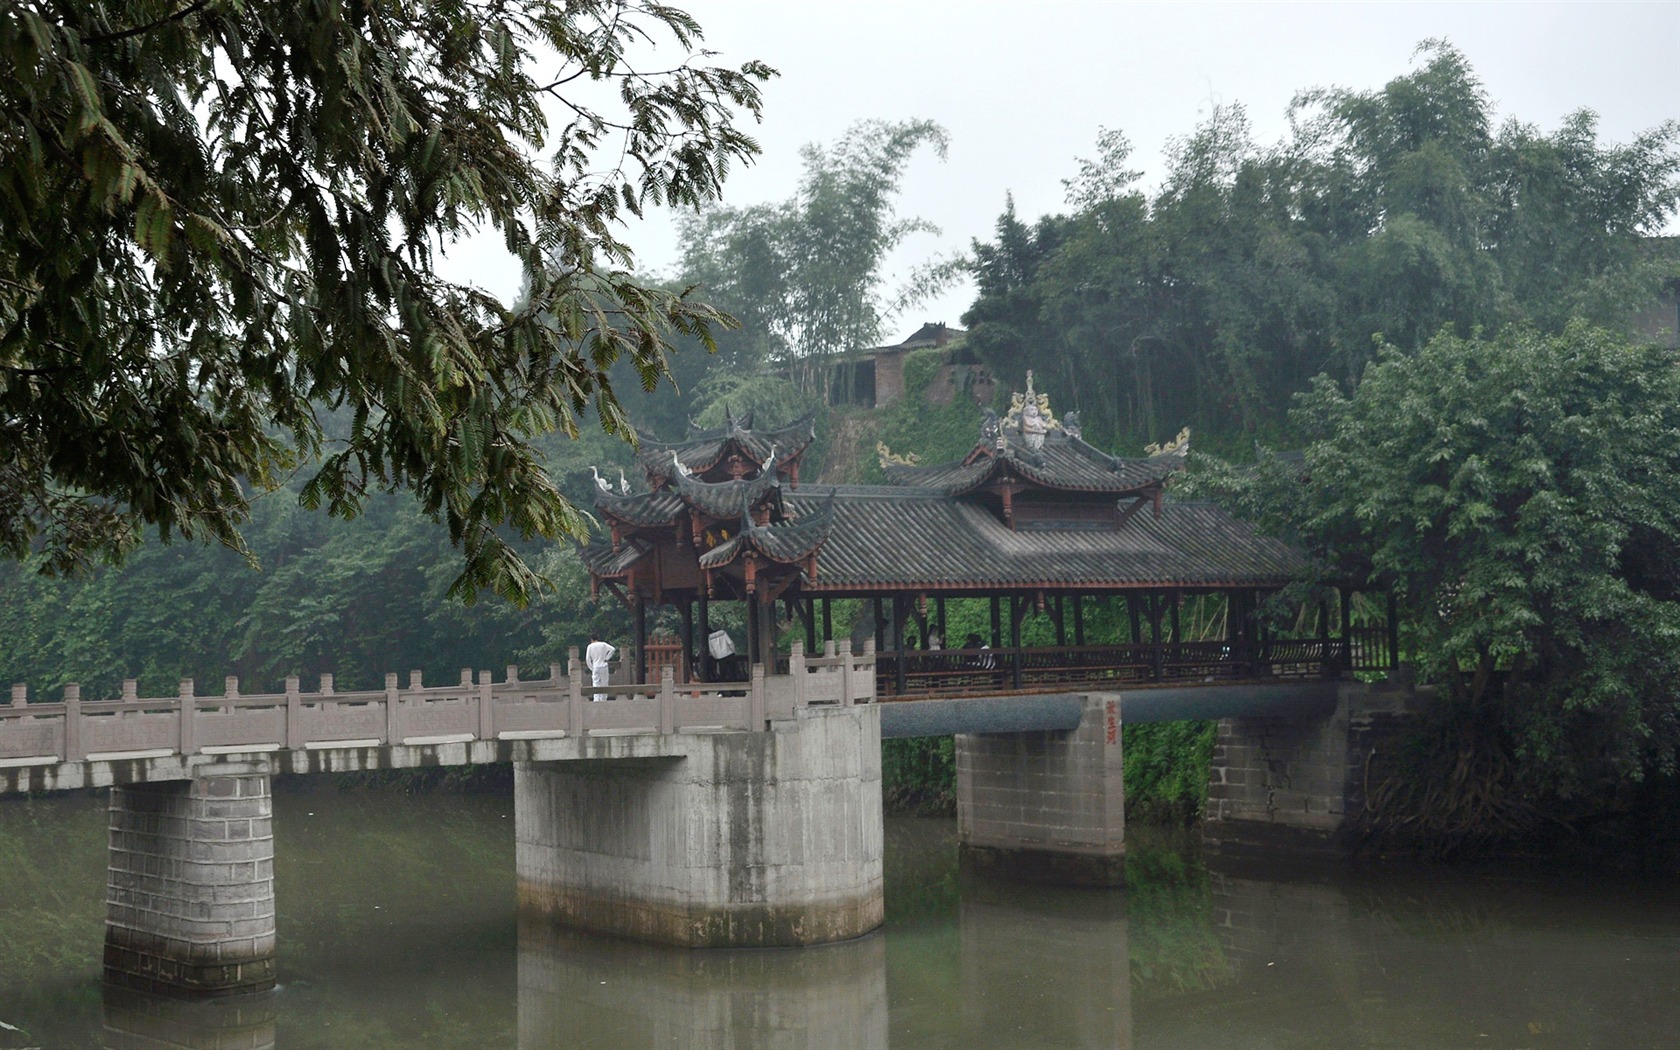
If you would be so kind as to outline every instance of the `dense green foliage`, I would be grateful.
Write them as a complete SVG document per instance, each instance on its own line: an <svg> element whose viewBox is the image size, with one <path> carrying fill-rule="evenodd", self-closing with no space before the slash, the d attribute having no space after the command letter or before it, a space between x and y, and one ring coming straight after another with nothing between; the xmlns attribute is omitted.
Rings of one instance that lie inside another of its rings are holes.
<svg viewBox="0 0 1680 1050"><path fill-rule="evenodd" d="M1433 739L1414 757L1424 768L1397 768L1379 821L1442 851L1532 829L1538 822L1591 816L1629 803L1645 777L1675 778L1680 737L1680 502L1673 485L1680 468L1680 369L1671 352L1630 346L1613 334L1575 322L1558 336L1510 326L1494 338L1466 339L1443 333L1412 353L1387 347L1350 394L1325 377L1299 399L1294 422L1308 438L1304 464L1277 461L1226 476L1225 483L1254 515L1291 529L1335 570L1397 588L1410 644L1423 674L1443 687Z"/></svg>
<svg viewBox="0 0 1680 1050"><path fill-rule="evenodd" d="M700 29L683 11L643 0L400 5L318 0L275 5L225 2L60 4L23 0L0 13L0 553L55 570L75 569L128 551L144 526L240 548L251 497L301 463L311 474L301 499L345 518L361 513L376 490L410 490L465 556L451 591L469 597L482 586L524 601L538 582L507 535L554 538L581 530L579 513L552 482L533 443L553 431L574 435L587 408L609 432L627 427L607 371L623 358L647 387L665 376L667 340L674 332L708 342L717 311L634 279L619 222L651 205L696 205L717 196L728 165L755 156L758 145L734 124L738 111L756 116L768 67L753 62L734 70L697 64ZM531 277L527 296L513 309L477 287L442 280L433 265L440 249L473 230L494 230ZM660 42L677 50L644 72L641 51ZM342 410L350 425L328 439L321 410ZM543 105L560 107L566 122L552 129ZM593 108L591 82L616 103Z"/></svg>
<svg viewBox="0 0 1680 1050"><path fill-rule="evenodd" d="M137 677L146 695L173 695L179 678L193 678L200 693L220 693L223 675L239 675L246 693L278 689L284 675L333 673L343 688L376 688L385 673L422 669L431 682L455 681L460 668L522 663L531 674L545 673L549 661L564 661L566 647L585 644L592 627L623 637L629 618L617 601L590 602L587 576L570 548L527 548L521 552L555 584L527 608L499 602L464 605L446 598L457 565L446 538L411 502L389 494L370 499L364 515L349 523L302 510L288 488L257 501L246 534L251 552L265 568L254 572L235 552L216 546L143 543L122 568L100 568L70 580L37 574L33 562L0 562L0 638L0 682L27 682L36 697L55 698L65 682L80 681L89 696L113 696L123 677Z"/></svg>
<svg viewBox="0 0 1680 1050"><path fill-rule="evenodd" d="M748 208L713 206L682 222L683 279L704 286L706 295L743 322L740 333L719 344L737 370L775 366L794 376L802 390L825 392L829 361L836 355L878 344L887 320L936 289L955 272L951 264L930 263L917 270L904 287L882 294L884 257L912 233L938 231L922 219L896 219L891 205L903 170L917 150L926 144L944 157L947 133L931 121L884 122L867 121L856 124L831 148L808 144L802 151L805 171L796 195L784 202Z"/></svg>
<svg viewBox="0 0 1680 1050"><path fill-rule="evenodd" d="M1465 337L1518 322L1556 333L1570 317L1623 325L1680 267L1643 243L1675 213L1680 126L1669 122L1619 146L1599 142L1593 113L1577 112L1551 135L1513 119L1494 130L1491 99L1461 54L1443 42L1427 42L1418 68L1373 92L1317 91L1301 94L1291 109L1293 136L1268 148L1254 142L1241 106L1220 107L1200 126L1168 146L1168 175L1153 193L1136 189L1126 137L1110 130L1067 187L1070 212L1025 222L1008 206L991 240L973 245L978 295L963 321L972 327L968 344L1008 380L1032 367L1061 412L1075 408L1100 445L1160 441L1187 425L1217 437L1273 436L1285 430L1289 399L1318 374L1355 382L1375 350L1374 337L1410 350L1445 328Z"/></svg>

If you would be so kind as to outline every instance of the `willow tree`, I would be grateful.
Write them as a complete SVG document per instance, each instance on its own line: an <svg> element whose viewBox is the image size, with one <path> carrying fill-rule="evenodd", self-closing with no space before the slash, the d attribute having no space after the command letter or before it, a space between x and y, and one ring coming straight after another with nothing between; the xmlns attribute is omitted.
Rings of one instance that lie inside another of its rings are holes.
<svg viewBox="0 0 1680 1050"><path fill-rule="evenodd" d="M774 72L756 61L734 69L704 65L699 26L683 12L648 0L369 3L329 0L254 5L230 0L120 0L96 5L23 0L0 12L0 551L63 571L122 556L149 525L163 536L209 537L238 549L251 495L296 468L310 472L302 500L350 518L373 490L412 490L427 514L445 524L465 563L451 590L469 596L482 586L521 600L537 582L507 539L575 532L582 520L547 475L531 441L555 430L573 435L588 408L610 432L626 427L606 371L624 357L648 386L663 376L668 336L709 334L724 319L712 308L635 281L621 220L652 205L697 205L717 196L727 167L758 152L737 121L760 112L759 84ZM515 309L478 287L439 276L438 253L471 231L490 231L532 276L529 296ZM327 439L323 409L350 423Z"/></svg>

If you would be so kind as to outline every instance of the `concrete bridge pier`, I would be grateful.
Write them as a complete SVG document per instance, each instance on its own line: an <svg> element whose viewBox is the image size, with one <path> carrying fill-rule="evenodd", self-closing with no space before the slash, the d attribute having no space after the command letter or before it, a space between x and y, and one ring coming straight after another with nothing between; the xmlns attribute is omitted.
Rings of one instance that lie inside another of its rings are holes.
<svg viewBox="0 0 1680 1050"><path fill-rule="evenodd" d="M107 914L104 972L107 982L151 992L209 998L265 990L275 985L275 905L273 875L272 800L268 775L229 770L187 780L113 786L110 794Z"/></svg>
<svg viewBox="0 0 1680 1050"><path fill-rule="evenodd" d="M806 945L854 938L882 924L883 900L879 711L874 705L799 708L765 732L585 737L577 759L515 764L518 892L523 914L570 926L686 947L758 947Z"/></svg>
<svg viewBox="0 0 1680 1050"><path fill-rule="evenodd" d="M980 869L1009 877L1078 885L1119 885L1124 877L1124 803L1120 694L1098 694L1080 696L1083 708L1077 729L1010 733L964 733L956 735L959 846L967 862Z"/></svg>

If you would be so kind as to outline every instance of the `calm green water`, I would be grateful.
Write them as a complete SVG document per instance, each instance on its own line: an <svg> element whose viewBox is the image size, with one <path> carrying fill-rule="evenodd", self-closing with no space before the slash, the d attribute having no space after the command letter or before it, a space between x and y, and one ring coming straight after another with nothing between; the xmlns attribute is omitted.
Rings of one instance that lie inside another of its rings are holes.
<svg viewBox="0 0 1680 1050"><path fill-rule="evenodd" d="M514 909L512 802L498 798L338 792L275 797L282 988L239 1004L180 1005L104 992L98 978L102 934L104 797L76 796L0 804L0 1023L0 1048L27 1047L1182 1047L1680 1047L1680 895L1673 886L1541 877L1533 869L1487 873L1344 871L1335 878L1210 870L1189 850L1134 835L1125 891L1068 891L986 882L958 871L952 821L888 820L887 929L857 942L809 950L718 952L664 950L519 923Z"/></svg>

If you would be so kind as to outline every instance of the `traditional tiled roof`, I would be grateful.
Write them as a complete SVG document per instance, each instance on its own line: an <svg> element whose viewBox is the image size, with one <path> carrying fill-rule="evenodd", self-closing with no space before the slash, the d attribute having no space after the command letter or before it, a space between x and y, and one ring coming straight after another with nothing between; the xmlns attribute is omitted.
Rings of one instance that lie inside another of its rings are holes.
<svg viewBox="0 0 1680 1050"><path fill-rule="evenodd" d="M1307 565L1303 555L1285 543L1261 536L1211 504L1165 502L1158 519L1149 510L1134 515L1123 527L1012 531L984 507L951 499L938 489L879 486L810 486L785 498L789 514L804 514L833 496L835 517L820 552L821 575L816 591L920 589L1015 589L1092 587L1204 586L1277 587L1286 583Z"/></svg>
<svg viewBox="0 0 1680 1050"><path fill-rule="evenodd" d="M578 546L579 555L586 569L598 578L621 578L636 562L653 549L652 544L637 539L622 544L616 549L609 543L601 542Z"/></svg>
<svg viewBox="0 0 1680 1050"><path fill-rule="evenodd" d="M797 519L765 526L755 525L750 517L745 517L740 532L700 556L699 563L703 569L715 569L732 563L745 551L750 550L772 561L795 565L823 547L830 534L835 515L833 493L827 501L808 510Z"/></svg>
<svg viewBox="0 0 1680 1050"><path fill-rule="evenodd" d="M656 492L624 496L602 492L596 495L596 507L607 517L634 526L655 527L672 523L685 509L685 503L679 495L669 489Z"/></svg>
<svg viewBox="0 0 1680 1050"><path fill-rule="evenodd" d="M637 461L650 476L671 477L675 473L670 454L674 451L684 466L694 473L704 473L726 460L733 453L739 453L756 464L763 464L774 448L779 462L786 464L798 457L815 437L814 416L809 414L777 429L760 431L752 430L751 413L742 420L729 419L724 428L710 431L698 431L679 442L661 442L644 433L641 437Z"/></svg>
<svg viewBox="0 0 1680 1050"><path fill-rule="evenodd" d="M1185 464L1187 431L1166 451L1138 459L1111 456L1082 441L1074 413L1056 421L1045 396L1035 393L1029 383L1006 418L986 412L978 445L962 461L934 466L888 466L889 486L817 486L784 493L779 471L810 442L810 418L772 432L753 433L750 418L678 443L644 442L642 460L659 491L631 496L602 492L596 504L613 525L617 548L604 544L585 549L584 560L597 580L641 575L631 570L656 544L677 543L707 574L744 575L749 591L768 570L788 582L779 565L804 569L804 593L836 595L910 591L941 593L1184 587L1268 589L1283 586L1308 566L1304 555L1286 543L1260 536L1213 505L1162 500L1165 480ZM756 474L749 479L706 481L705 472L737 454L751 461ZM690 548L684 534L669 530L692 515L700 520ZM1132 499L1154 497L1146 510Z"/></svg>
<svg viewBox="0 0 1680 1050"><path fill-rule="evenodd" d="M775 469L777 459L773 456L765 462L763 469L756 478L712 483L679 473L672 479L675 492L681 501L706 516L718 519L736 518L770 500L779 511L780 480Z"/></svg>
<svg viewBox="0 0 1680 1050"><path fill-rule="evenodd" d="M960 496L1007 477L1029 481L1042 487L1071 492L1125 494L1150 488L1184 467L1184 453L1177 451L1141 458L1124 458L1108 455L1079 439L1053 430L1037 452L1011 442L1001 448L980 444L962 461L930 466L887 466L887 478L896 484L934 488L949 496Z"/></svg>

